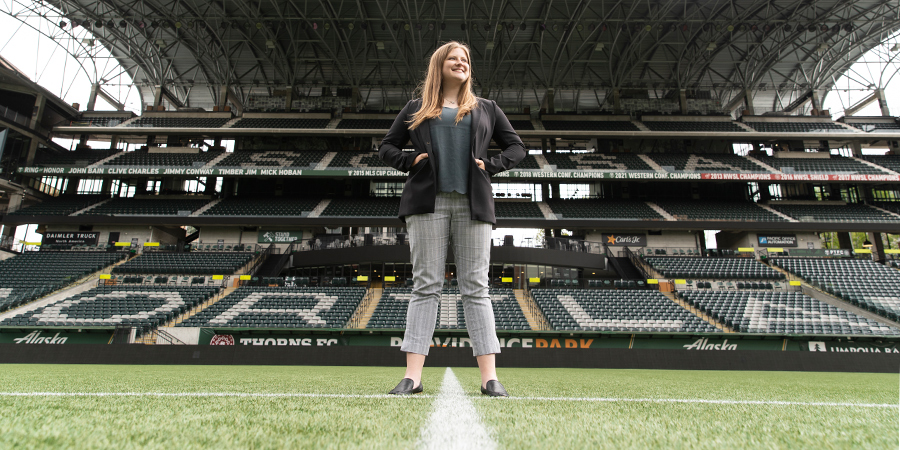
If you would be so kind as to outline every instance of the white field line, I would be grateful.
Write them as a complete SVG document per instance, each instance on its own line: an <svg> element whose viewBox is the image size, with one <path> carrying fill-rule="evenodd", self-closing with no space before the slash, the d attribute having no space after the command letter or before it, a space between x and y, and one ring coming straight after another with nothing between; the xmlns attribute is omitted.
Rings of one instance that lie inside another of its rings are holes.
<svg viewBox="0 0 900 450"><path fill-rule="evenodd" d="M384 394L332 394L310 393L243 393L221 392L50 392L0 392L0 397L181 397L196 398L205 397L266 398L314 398L377 399L421 399L436 398L432 395L420 394L409 396L399 396ZM515 400L534 401L548 401L624 403L669 403L702 404L782 406L841 407L876 408L900 408L898 404L831 402L767 401L715 399L618 398L572 397L520 397L512 396L501 400L482 396L466 396L470 399L480 400L511 401Z"/></svg>
<svg viewBox="0 0 900 450"><path fill-rule="evenodd" d="M482 423L471 399L463 390L452 370L448 367L445 372L444 380L433 406L433 410L426 426L422 430L418 447L428 449L495 449L497 445Z"/></svg>

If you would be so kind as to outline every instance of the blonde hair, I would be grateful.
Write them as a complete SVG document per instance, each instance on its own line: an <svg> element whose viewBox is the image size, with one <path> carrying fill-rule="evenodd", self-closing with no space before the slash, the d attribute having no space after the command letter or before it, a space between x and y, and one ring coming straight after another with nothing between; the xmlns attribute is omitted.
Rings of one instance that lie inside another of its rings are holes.
<svg viewBox="0 0 900 450"><path fill-rule="evenodd" d="M412 114L412 120L408 121L410 130L415 129L426 120L441 116L444 98L442 88L443 77L442 72L443 65L450 52L460 47L466 53L466 57L469 63L469 76L460 88L460 92L458 100L459 104L455 123L459 123L465 116L478 106L477 99L473 91L472 65L469 48L465 44L455 41L450 41L435 50L431 57L424 81L418 86L416 91L421 93L422 104L419 110Z"/></svg>

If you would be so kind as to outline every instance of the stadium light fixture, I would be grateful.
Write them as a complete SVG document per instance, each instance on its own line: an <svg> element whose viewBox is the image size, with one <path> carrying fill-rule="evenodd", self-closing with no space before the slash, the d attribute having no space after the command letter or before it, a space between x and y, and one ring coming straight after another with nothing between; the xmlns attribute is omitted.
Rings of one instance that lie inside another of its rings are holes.
<svg viewBox="0 0 900 450"><path fill-rule="evenodd" d="M717 45L716 44L715 42L709 42L706 49L708 50L706 51L713 51L715 50Z"/></svg>
<svg viewBox="0 0 900 450"><path fill-rule="evenodd" d="M61 21L59 22L59 26L61 29L65 29L67 26L68 25L67 22L63 21Z"/></svg>
<svg viewBox="0 0 900 450"><path fill-rule="evenodd" d="M862 244L862 246L866 248L870 248L873 247L873 243L866 238Z"/></svg>
<svg viewBox="0 0 900 450"><path fill-rule="evenodd" d="M273 49L275 48L275 44L274 41L270 40L267 40L266 43L266 47L269 49Z"/></svg>
<svg viewBox="0 0 900 450"><path fill-rule="evenodd" d="M380 50L384 50L385 49L385 45L383 41L377 41L376 44L376 49Z"/></svg>
<svg viewBox="0 0 900 450"><path fill-rule="evenodd" d="M127 27L128 23L127 21L123 19L119 22L119 26L120 28L124 28Z"/></svg>
<svg viewBox="0 0 900 450"><path fill-rule="evenodd" d="M605 44L601 42L595 45L595 51L600 51L604 50L605 46Z"/></svg>
<svg viewBox="0 0 900 450"><path fill-rule="evenodd" d="M94 23L94 27L98 28L102 28L104 25L105 24L101 21L103 20L98 20Z"/></svg>
<svg viewBox="0 0 900 450"><path fill-rule="evenodd" d="M900 43L896 43L898 44L894 44L889 51L896 52L900 51Z"/></svg>

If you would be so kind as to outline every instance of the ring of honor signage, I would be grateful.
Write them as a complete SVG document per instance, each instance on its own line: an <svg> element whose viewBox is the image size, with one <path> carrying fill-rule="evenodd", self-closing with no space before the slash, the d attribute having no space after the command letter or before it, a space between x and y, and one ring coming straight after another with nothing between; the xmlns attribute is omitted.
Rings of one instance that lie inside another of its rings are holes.
<svg viewBox="0 0 900 450"><path fill-rule="evenodd" d="M47 232L43 234L42 245L97 245L99 238L99 232Z"/></svg>
<svg viewBox="0 0 900 450"><path fill-rule="evenodd" d="M797 247L797 239L796 235L758 235L758 245L761 247Z"/></svg>
<svg viewBox="0 0 900 450"><path fill-rule="evenodd" d="M603 236L603 241L608 246L646 247L647 243L647 238L645 234L635 234L613 233L605 233Z"/></svg>

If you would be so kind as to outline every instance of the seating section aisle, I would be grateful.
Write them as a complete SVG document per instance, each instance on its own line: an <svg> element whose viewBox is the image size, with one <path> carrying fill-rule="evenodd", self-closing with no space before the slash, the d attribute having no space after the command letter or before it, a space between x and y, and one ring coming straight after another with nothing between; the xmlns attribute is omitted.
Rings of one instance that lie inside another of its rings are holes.
<svg viewBox="0 0 900 450"><path fill-rule="evenodd" d="M395 119L342 119L338 124L336 128L339 129L389 129L393 123Z"/></svg>
<svg viewBox="0 0 900 450"><path fill-rule="evenodd" d="M643 121L641 122L652 131L665 132L746 132L745 129L731 122L703 121L692 122L678 121Z"/></svg>
<svg viewBox="0 0 900 450"><path fill-rule="evenodd" d="M218 292L218 288L210 287L170 286L100 286L74 296L56 301L35 310L19 314L0 323L4 326L14 326L89 327L113 327L122 325L136 327L145 332L164 324L212 297Z"/></svg>
<svg viewBox="0 0 900 450"><path fill-rule="evenodd" d="M100 195L64 195L30 206L8 214L13 215L68 215L101 201L108 197Z"/></svg>
<svg viewBox="0 0 900 450"><path fill-rule="evenodd" d="M899 335L900 330L879 323L873 320L861 317L798 292L746 291L692 291L683 294L686 301L739 332L748 333L851 335Z"/></svg>
<svg viewBox="0 0 900 450"><path fill-rule="evenodd" d="M139 150L131 152L124 152L118 156L110 160L103 163L103 166L174 166L178 167L183 166L192 167L203 166L222 154L222 152L214 152L210 151L194 153L149 153L145 150Z"/></svg>
<svg viewBox="0 0 900 450"><path fill-rule="evenodd" d="M200 215L205 216L306 216L321 202L319 198L306 198L272 197L242 196L240 197L229 197L212 206Z"/></svg>
<svg viewBox="0 0 900 450"><path fill-rule="evenodd" d="M125 258L125 253L67 251L63 252L50 251L26 252L20 255L0 261L0 312L21 305L59 289L89 274L100 270Z"/></svg>
<svg viewBox="0 0 900 450"><path fill-rule="evenodd" d="M118 152L118 150L112 149L88 149L84 150L79 150L62 152L40 151L35 155L34 165L39 167L46 166L75 166L84 167L93 164Z"/></svg>
<svg viewBox="0 0 900 450"><path fill-rule="evenodd" d="M770 202L769 206L802 222L810 221L825 222L895 222L900 221L898 217L870 207L863 204L852 204L842 205L838 204L816 205L786 205Z"/></svg>
<svg viewBox="0 0 900 450"><path fill-rule="evenodd" d="M727 173L770 173L766 169L759 165L752 159L732 154L705 154L699 155L656 153L645 154L663 168L670 166L677 172L698 172Z"/></svg>
<svg viewBox="0 0 900 450"><path fill-rule="evenodd" d="M577 131L581 130L588 131L632 131L636 132L641 130L630 121L601 121L579 120L542 120L545 129L553 131Z"/></svg>
<svg viewBox="0 0 900 450"><path fill-rule="evenodd" d="M657 202L658 205L679 220L729 221L779 222L787 222L787 219L772 213L750 202L687 201L683 202L670 201L672 202Z"/></svg>
<svg viewBox="0 0 900 450"><path fill-rule="evenodd" d="M295 167L308 168L315 167L325 156L327 152L321 151L303 151L282 150L278 151L237 151L231 154L216 164L217 167Z"/></svg>
<svg viewBox="0 0 900 450"><path fill-rule="evenodd" d="M543 219L544 217L543 213L537 203L528 201L529 202L507 202L495 201L495 216L498 218L530 218Z"/></svg>
<svg viewBox="0 0 900 450"><path fill-rule="evenodd" d="M331 120L328 119L292 118L243 118L231 126L231 128L263 128L286 129L318 129L325 128Z"/></svg>
<svg viewBox="0 0 900 450"><path fill-rule="evenodd" d="M886 168L892 171L900 173L900 155L885 155L881 156L863 156L862 158L870 162L874 163L878 165Z"/></svg>
<svg viewBox="0 0 900 450"><path fill-rule="evenodd" d="M596 331L713 333L721 331L685 309L657 291L645 290L550 289L534 289L532 294L539 307L556 331Z"/></svg>
<svg viewBox="0 0 900 450"><path fill-rule="evenodd" d="M887 173L880 169L865 164L855 159L835 156L828 158L779 158L758 156L757 159L769 166L777 169L785 173L841 174L868 174L883 175Z"/></svg>
<svg viewBox="0 0 900 450"><path fill-rule="evenodd" d="M885 210L892 212L892 213L900 215L900 201L896 201L894 202L880 202L876 203L876 206Z"/></svg>
<svg viewBox="0 0 900 450"><path fill-rule="evenodd" d="M328 163L328 168L344 168L353 167L376 168L391 168L380 159L377 152L351 152L343 151L336 153L335 157Z"/></svg>
<svg viewBox="0 0 900 450"><path fill-rule="evenodd" d="M340 198L332 199L328 205L319 216L321 217L398 217L400 202L399 197L395 198L388 198Z"/></svg>
<svg viewBox="0 0 900 450"><path fill-rule="evenodd" d="M740 257L736 258L677 257L660 257L652 256L644 258L652 267L663 276L669 278L682 278L737 279L751 279L784 280L785 275L751 258Z"/></svg>
<svg viewBox="0 0 900 450"><path fill-rule="evenodd" d="M551 199L546 202L557 216L565 219L580 218L615 220L663 220L662 216L645 203L641 202L608 201L602 200L575 199Z"/></svg>
<svg viewBox="0 0 900 450"><path fill-rule="evenodd" d="M188 215L206 205L211 200L205 199L150 199L116 198L86 211L79 215L133 215L137 216L168 215L174 216L179 215Z"/></svg>
<svg viewBox="0 0 900 450"><path fill-rule="evenodd" d="M204 310L177 325L185 327L244 328L344 328L365 295L365 287L269 287L243 286Z"/></svg>
<svg viewBox="0 0 900 450"><path fill-rule="evenodd" d="M759 132L799 133L810 132L850 132L849 130L837 124L830 122L760 122L748 121L744 122Z"/></svg>
<svg viewBox="0 0 900 450"><path fill-rule="evenodd" d="M843 259L814 259L776 258L772 263L803 278L809 283L854 305L896 321L900 320L900 272L869 260Z"/></svg>
<svg viewBox="0 0 900 450"><path fill-rule="evenodd" d="M132 274L178 274L199 275L232 274L251 260L254 254L245 252L197 252L183 253L147 252L113 269L113 273Z"/></svg>
<svg viewBox="0 0 900 450"><path fill-rule="evenodd" d="M386 288L366 328L405 328L408 305L411 294L411 288ZM513 290L509 288L496 288L492 287L489 291L495 318L495 325L497 330L530 330L527 320L517 301ZM435 325L437 329L466 329L465 315L460 293L458 288L443 288Z"/></svg>
<svg viewBox="0 0 900 450"><path fill-rule="evenodd" d="M649 165L637 155L633 154L605 154L589 153L571 154L549 153L544 155L549 164L557 166L557 169L568 170L591 170L620 171L624 172L631 171L654 171Z"/></svg>
<svg viewBox="0 0 900 450"><path fill-rule="evenodd" d="M897 122L891 123L867 122L855 122L853 123L848 123L848 125L866 132L887 133L893 133L900 132L900 126Z"/></svg>
<svg viewBox="0 0 900 450"><path fill-rule="evenodd" d="M226 118L201 118L171 117L142 117L126 125L129 127L144 127L167 128L220 128L232 119Z"/></svg>

